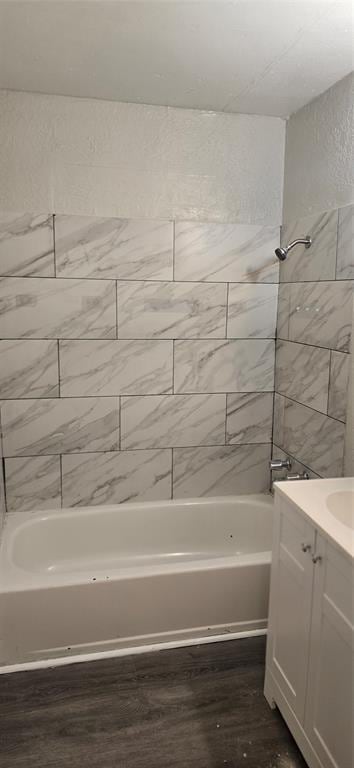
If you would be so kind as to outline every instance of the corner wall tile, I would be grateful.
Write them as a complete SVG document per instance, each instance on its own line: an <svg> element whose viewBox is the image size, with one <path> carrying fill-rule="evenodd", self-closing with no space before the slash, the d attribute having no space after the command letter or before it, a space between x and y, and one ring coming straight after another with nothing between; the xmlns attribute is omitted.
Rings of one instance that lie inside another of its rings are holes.
<svg viewBox="0 0 354 768"><path fill-rule="evenodd" d="M277 482L279 480L285 480L288 472L301 473L305 472L309 475L309 479L316 479L321 477L311 470L311 469L295 459L295 458L288 453L284 451L280 448L277 445L273 444L272 451L272 458L282 459L283 460L289 458L291 462L291 470L286 469L280 470L272 473L273 477L273 482Z"/></svg>
<svg viewBox="0 0 354 768"><path fill-rule="evenodd" d="M57 341L35 340L2 340L0 344L0 398L4 399L58 397L59 393L58 364L58 354Z"/></svg>
<svg viewBox="0 0 354 768"><path fill-rule="evenodd" d="M217 394L211 395L175 395L122 398L121 413L121 429L122 449L143 448L164 448L180 446L190 446L224 444L225 438L226 396Z"/></svg>
<svg viewBox="0 0 354 768"><path fill-rule="evenodd" d="M55 220L57 275L68 277L134 279L159 279L164 280L173 279L173 223L169 221L155 221L56 215Z"/></svg>
<svg viewBox="0 0 354 768"><path fill-rule="evenodd" d="M104 453L73 455L62 456L63 488L63 507L107 504L164 499L171 499L172 450L139 450L113 453Z"/></svg>
<svg viewBox="0 0 354 768"><path fill-rule="evenodd" d="M276 348L275 388L277 392L323 413L327 413L330 357L330 350L320 348L287 341L277 340Z"/></svg>
<svg viewBox="0 0 354 768"><path fill-rule="evenodd" d="M255 493L266 491L269 487L270 480L269 467L271 449L270 445L247 445L175 449L173 453L173 497L177 498Z"/></svg>
<svg viewBox="0 0 354 768"><path fill-rule="evenodd" d="M251 284L229 283L227 338L274 338L276 329L277 306L278 286L273 284Z"/></svg>
<svg viewBox="0 0 354 768"><path fill-rule="evenodd" d="M348 399L351 395L348 391L349 372L350 360L350 355L348 354L332 351L331 356L330 376L329 385L328 415L344 422L346 421L347 403Z"/></svg>
<svg viewBox="0 0 354 768"><path fill-rule="evenodd" d="M118 330L118 337L122 339L163 338L169 339L206 337L224 338L226 333L226 312L227 290L226 284L213 283L143 282L127 282L117 282Z"/></svg>
<svg viewBox="0 0 354 768"><path fill-rule="evenodd" d="M335 280L337 237L338 211L334 211L311 215L285 225L282 230L281 241L282 245L288 245L292 240L310 235L312 239L312 243L309 249L301 245L296 246L287 259L280 264L280 282L286 282Z"/></svg>
<svg viewBox="0 0 354 768"><path fill-rule="evenodd" d="M54 259L53 216L45 214L9 213L4 212L0 214L0 275L55 277Z"/></svg>
<svg viewBox="0 0 354 768"><path fill-rule="evenodd" d="M260 391L270 391L274 389L274 340L251 339L249 340L201 341L179 340L175 341L175 391L181 393L251 392Z"/></svg>
<svg viewBox="0 0 354 768"><path fill-rule="evenodd" d="M84 451L111 450L118 448L119 434L119 404L117 398L75 398L63 399L53 400L48 399L36 400L21 400L3 401L1 412L3 439L3 451L5 457L45 455Z"/></svg>
<svg viewBox="0 0 354 768"><path fill-rule="evenodd" d="M172 391L173 355L173 342L165 340L159 341L134 341L117 340L113 341L67 341L59 343L59 349L61 380L61 396L84 396L129 394L133 395L164 394Z"/></svg>
<svg viewBox="0 0 354 768"><path fill-rule="evenodd" d="M273 402L273 393L266 393L259 392L255 393L236 393L227 395L227 428L226 433L227 443L232 444L241 444L264 443L271 442L272 432Z"/></svg>
<svg viewBox="0 0 354 768"><path fill-rule="evenodd" d="M331 477L342 476L343 470L344 437L345 425L334 419L288 399L280 395L275 395L275 402L274 443L293 456L299 461L322 477Z"/></svg>
<svg viewBox="0 0 354 768"><path fill-rule="evenodd" d="M277 329L276 334L277 338L285 339L289 339L289 324L291 308L291 298L292 284L280 283L278 289L278 300L277 323Z"/></svg>
<svg viewBox="0 0 354 768"><path fill-rule="evenodd" d="M337 262L336 277L338 280L349 279L354 279L354 205L339 209L338 231Z"/></svg>
<svg viewBox="0 0 354 768"><path fill-rule="evenodd" d="M289 340L348 352L351 332L353 288L351 281L304 283L293 284L291 288L291 309L289 321Z"/></svg>
<svg viewBox="0 0 354 768"><path fill-rule="evenodd" d="M278 283L279 267L278 262L274 254L274 250L279 244L279 228L263 227L252 225L209 223L202 224L191 222L176 222L175 229L175 280L188 280L222 282L250 282L254 283L267 282Z"/></svg>
<svg viewBox="0 0 354 768"><path fill-rule="evenodd" d="M6 277L0 279L0 336L6 339L23 338L116 338L116 289L114 281L37 278L16 278Z"/></svg>
<svg viewBox="0 0 354 768"><path fill-rule="evenodd" d="M7 506L8 513L35 510L33 511L57 508L61 508L60 469L60 456L45 456L42 457L6 458L5 463Z"/></svg>

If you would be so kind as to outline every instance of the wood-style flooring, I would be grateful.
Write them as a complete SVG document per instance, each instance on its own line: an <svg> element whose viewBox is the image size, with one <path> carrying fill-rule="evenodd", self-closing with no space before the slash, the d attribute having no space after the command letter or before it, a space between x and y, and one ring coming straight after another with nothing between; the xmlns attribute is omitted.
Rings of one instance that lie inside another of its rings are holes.
<svg viewBox="0 0 354 768"><path fill-rule="evenodd" d="M263 696L264 661L265 643L263 637L251 638L48 669L0 676L0 768L307 768L279 712L270 709Z"/></svg>

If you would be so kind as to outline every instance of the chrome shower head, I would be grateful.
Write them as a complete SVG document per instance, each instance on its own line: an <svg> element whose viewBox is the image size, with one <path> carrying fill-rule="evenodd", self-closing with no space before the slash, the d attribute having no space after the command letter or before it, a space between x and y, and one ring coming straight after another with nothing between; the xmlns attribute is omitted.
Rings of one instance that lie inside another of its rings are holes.
<svg viewBox="0 0 354 768"><path fill-rule="evenodd" d="M303 238L299 238L291 242L288 246L284 247L279 247L275 249L275 254L280 261L284 261L286 259L289 252L295 246L299 244L304 244L306 249L310 248L312 241L311 237L308 235Z"/></svg>

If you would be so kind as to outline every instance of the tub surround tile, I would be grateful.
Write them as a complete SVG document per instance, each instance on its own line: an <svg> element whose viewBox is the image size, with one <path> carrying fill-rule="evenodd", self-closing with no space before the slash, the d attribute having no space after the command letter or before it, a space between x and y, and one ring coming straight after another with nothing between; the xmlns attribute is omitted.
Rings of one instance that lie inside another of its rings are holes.
<svg viewBox="0 0 354 768"><path fill-rule="evenodd" d="M211 395L175 395L122 398L121 411L121 449L144 448L164 448L182 446L191 446L225 444L225 434L226 395L215 394Z"/></svg>
<svg viewBox="0 0 354 768"><path fill-rule="evenodd" d="M275 409L273 438L275 443L302 463L321 476L326 477L341 476L343 471L344 435L345 425L338 421L303 405L299 404L276 393L275 400Z"/></svg>
<svg viewBox="0 0 354 768"><path fill-rule="evenodd" d="M133 395L152 394L164 394L172 391L173 353L173 342L165 340L130 341L130 340L94 341L67 341L59 342L59 350L62 396L84 396L129 394Z"/></svg>
<svg viewBox="0 0 354 768"><path fill-rule="evenodd" d="M55 243L57 272L59 276L68 277L167 280L173 280L173 223L168 221L133 220L112 218L100 218L62 215L55 217Z"/></svg>
<svg viewBox="0 0 354 768"><path fill-rule="evenodd" d="M346 418L348 391L350 355L343 353L332 351L331 356L330 374L329 385L328 415L345 422Z"/></svg>
<svg viewBox="0 0 354 768"><path fill-rule="evenodd" d="M172 450L138 450L113 453L104 453L72 455L66 455L62 457L62 473L63 507L108 504L113 504L131 501L145 501L171 498Z"/></svg>
<svg viewBox="0 0 354 768"><path fill-rule="evenodd" d="M223 338L226 334L226 316L227 286L223 284L163 282L117 282L118 338L168 338L166 339L208 337Z"/></svg>
<svg viewBox="0 0 354 768"><path fill-rule="evenodd" d="M46 455L80 451L117 450L119 443L119 398L61 398L54 400L47 399L37 400L20 400L4 401L1 410L3 441L3 451L5 457Z"/></svg>
<svg viewBox="0 0 354 768"><path fill-rule="evenodd" d="M7 458L5 462L7 509L9 513L33 510L41 510L57 508L61 506L60 456L44 456L40 457Z"/></svg>
<svg viewBox="0 0 354 768"><path fill-rule="evenodd" d="M278 286L271 284L248 284L233 283L229 284L227 338L274 338L276 329L277 305Z"/></svg>
<svg viewBox="0 0 354 768"><path fill-rule="evenodd" d="M278 282L279 265L273 251L279 243L279 229L255 225L208 223L202 224L191 222L176 222L175 229L175 280L186 280L224 282Z"/></svg>
<svg viewBox="0 0 354 768"><path fill-rule="evenodd" d="M353 286L350 280L333 282L303 283L293 284L291 288L289 327L289 340L348 352L351 331Z"/></svg>
<svg viewBox="0 0 354 768"><path fill-rule="evenodd" d="M228 444L241 444L264 443L271 442L272 434L273 398L273 393L265 393L257 392L255 393L236 393L227 395L227 406L226 439Z"/></svg>
<svg viewBox="0 0 354 768"><path fill-rule="evenodd" d="M0 275L55 277L54 257L53 216L45 214L9 213L2 212L0 216Z"/></svg>
<svg viewBox="0 0 354 768"><path fill-rule="evenodd" d="M19 338L116 338L116 292L115 281L65 279L17 278L0 278L0 336L6 339Z"/></svg>
<svg viewBox="0 0 354 768"><path fill-rule="evenodd" d="M58 348L57 341L35 340L0 340L0 399L59 397Z"/></svg>
<svg viewBox="0 0 354 768"><path fill-rule="evenodd" d="M291 470L284 469L272 473L273 482L276 482L280 480L285 480L288 472L295 473L301 473L306 472L309 476L310 479L316 479L321 477L314 472L308 467L301 463L288 453L284 451L280 448L277 445L273 444L272 451L272 458L285 459L290 459L291 463Z"/></svg>
<svg viewBox="0 0 354 768"><path fill-rule="evenodd" d="M218 341L208 340L199 341L181 340L175 340L174 373L175 392L184 393L250 392L274 390L274 340L249 339L249 340L222 340Z"/></svg>
<svg viewBox="0 0 354 768"><path fill-rule="evenodd" d="M174 498L202 496L212 496L254 493L266 491L269 486L269 462L271 449L270 445L247 445L174 449L173 454L173 494Z"/></svg>
<svg viewBox="0 0 354 768"><path fill-rule="evenodd" d="M289 223L282 228L281 243L286 246L293 240L310 235L312 239L312 243L309 249L299 244L285 261L280 264L280 282L335 280L337 237L338 211L334 211L311 215Z"/></svg>
<svg viewBox="0 0 354 768"><path fill-rule="evenodd" d="M279 393L322 412L327 414L330 358L330 350L320 348L287 341L278 340L276 344L276 359L275 390Z"/></svg>
<svg viewBox="0 0 354 768"><path fill-rule="evenodd" d="M336 277L338 280L349 279L354 279L354 205L339 209L338 230L337 258Z"/></svg>

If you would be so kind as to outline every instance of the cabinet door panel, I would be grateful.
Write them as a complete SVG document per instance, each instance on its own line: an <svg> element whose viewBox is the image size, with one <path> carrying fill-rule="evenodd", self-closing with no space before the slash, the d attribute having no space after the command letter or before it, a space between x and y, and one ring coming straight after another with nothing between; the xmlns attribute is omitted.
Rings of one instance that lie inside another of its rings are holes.
<svg viewBox="0 0 354 768"><path fill-rule="evenodd" d="M270 640L272 673L282 692L301 724L304 718L311 612L313 566L311 555L314 547L315 535L313 528L287 504L279 499L275 515L277 530L274 542L270 618L272 636ZM302 552L303 543L310 546L312 551Z"/></svg>
<svg viewBox="0 0 354 768"><path fill-rule="evenodd" d="M315 565L313 612L305 728L308 736L325 768L353 768L354 760L353 748L354 716L354 662L353 565L331 545L322 538L318 537L317 548L323 560Z"/></svg>

